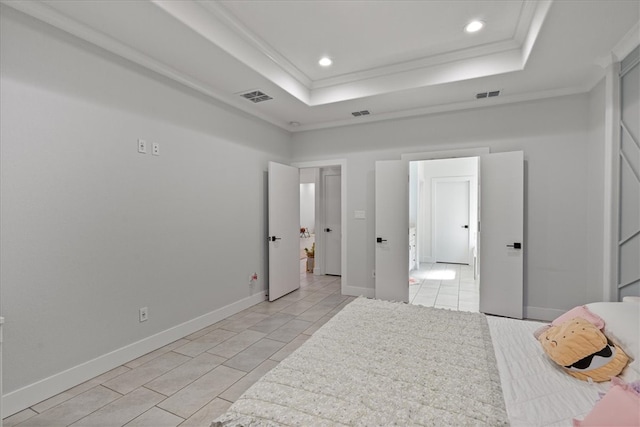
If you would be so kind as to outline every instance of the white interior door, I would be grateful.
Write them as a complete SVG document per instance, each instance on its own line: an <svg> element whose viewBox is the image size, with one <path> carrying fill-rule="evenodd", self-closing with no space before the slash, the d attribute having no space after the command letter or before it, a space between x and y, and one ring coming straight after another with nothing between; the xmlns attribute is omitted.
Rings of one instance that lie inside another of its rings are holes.
<svg viewBox="0 0 640 427"><path fill-rule="evenodd" d="M523 231L524 173L523 151L482 155L480 159L480 255L480 295L479 306L480 312L521 319L523 316L523 256L524 250Z"/></svg>
<svg viewBox="0 0 640 427"><path fill-rule="evenodd" d="M299 288L300 283L299 244L300 216L300 201L299 172L297 168L269 161L268 170L268 180L269 264L269 301L272 301Z"/></svg>
<svg viewBox="0 0 640 427"><path fill-rule="evenodd" d="M409 273L408 269L409 255L408 168L408 163L404 161L377 161L375 173L375 227L376 231L375 272L375 298L385 300L408 302L409 298Z"/></svg>
<svg viewBox="0 0 640 427"><path fill-rule="evenodd" d="M342 234L341 225L341 176L337 174L325 174L323 179L324 197L324 213L325 227L323 228L324 238L324 273L330 275L341 275L341 238Z"/></svg>
<svg viewBox="0 0 640 427"><path fill-rule="evenodd" d="M469 180L457 180L453 181L444 180L435 182L434 210L435 214L436 262L465 264L469 264L469 184Z"/></svg>

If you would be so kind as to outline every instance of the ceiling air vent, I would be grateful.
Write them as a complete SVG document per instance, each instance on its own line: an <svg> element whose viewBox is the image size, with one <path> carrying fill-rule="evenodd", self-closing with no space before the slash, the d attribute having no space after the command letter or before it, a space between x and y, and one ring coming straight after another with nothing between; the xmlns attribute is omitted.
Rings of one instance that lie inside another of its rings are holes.
<svg viewBox="0 0 640 427"><path fill-rule="evenodd" d="M363 111L358 111L350 113L355 117L358 117L363 116L370 115L370 112L367 110L361 110Z"/></svg>
<svg viewBox="0 0 640 427"><path fill-rule="evenodd" d="M497 91L491 91L478 93L475 95L476 99L481 99L493 97L496 97L500 95L500 90L495 90Z"/></svg>
<svg viewBox="0 0 640 427"><path fill-rule="evenodd" d="M241 93L240 96L253 102L253 103L257 103L273 99L273 98L259 90L255 90L253 91L248 92L244 93Z"/></svg>

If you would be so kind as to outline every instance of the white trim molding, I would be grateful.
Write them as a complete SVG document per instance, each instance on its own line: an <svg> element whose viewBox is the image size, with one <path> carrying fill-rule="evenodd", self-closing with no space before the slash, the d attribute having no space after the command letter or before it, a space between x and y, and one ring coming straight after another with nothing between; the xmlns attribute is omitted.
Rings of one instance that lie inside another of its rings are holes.
<svg viewBox="0 0 640 427"><path fill-rule="evenodd" d="M9 393L3 396L3 405L6 416L14 414L46 399L128 362L177 340L261 302L266 299L264 289L259 292L233 303L143 339L81 364Z"/></svg>

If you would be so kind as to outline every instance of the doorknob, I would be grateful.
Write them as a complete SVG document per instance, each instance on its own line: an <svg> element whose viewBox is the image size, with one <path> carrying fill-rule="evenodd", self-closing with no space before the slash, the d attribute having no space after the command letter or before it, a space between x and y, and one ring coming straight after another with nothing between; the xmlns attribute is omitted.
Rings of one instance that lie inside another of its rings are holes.
<svg viewBox="0 0 640 427"><path fill-rule="evenodd" d="M522 248L522 244L518 242L515 242L515 243L508 245L506 245L507 247L516 249L520 249Z"/></svg>
<svg viewBox="0 0 640 427"><path fill-rule="evenodd" d="M469 228L469 225L464 225L460 227L467 229Z"/></svg>
<svg viewBox="0 0 640 427"><path fill-rule="evenodd" d="M325 232L330 232L333 231L329 228L325 228Z"/></svg>
<svg viewBox="0 0 640 427"><path fill-rule="evenodd" d="M277 240L281 240L281 238L277 238L276 236L271 236L269 237L268 235L268 241L272 241L275 242Z"/></svg>
<svg viewBox="0 0 640 427"><path fill-rule="evenodd" d="M380 243L388 241L385 239L380 238L382 237L377 237L376 240L377 243Z"/></svg>

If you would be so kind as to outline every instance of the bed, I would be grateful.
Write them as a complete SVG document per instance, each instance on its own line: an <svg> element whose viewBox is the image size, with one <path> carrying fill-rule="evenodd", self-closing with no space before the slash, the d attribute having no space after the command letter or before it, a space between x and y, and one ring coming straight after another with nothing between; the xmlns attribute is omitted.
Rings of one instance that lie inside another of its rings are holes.
<svg viewBox="0 0 640 427"><path fill-rule="evenodd" d="M459 312L362 298L353 301L315 333L309 340L244 393L212 426L264 426L287 425L295 426L484 425L498 426L571 425L574 418L582 419L590 413L599 397L609 389L611 384L580 381L568 375L546 357L533 335L544 323L487 316L480 313ZM640 379L637 361L633 360L621 375L627 382ZM633 303L618 304L632 304L631 315L640 316L640 305ZM636 336L635 342L624 342L628 346L638 345Z"/></svg>

